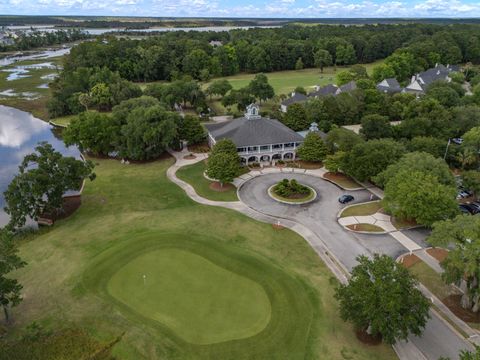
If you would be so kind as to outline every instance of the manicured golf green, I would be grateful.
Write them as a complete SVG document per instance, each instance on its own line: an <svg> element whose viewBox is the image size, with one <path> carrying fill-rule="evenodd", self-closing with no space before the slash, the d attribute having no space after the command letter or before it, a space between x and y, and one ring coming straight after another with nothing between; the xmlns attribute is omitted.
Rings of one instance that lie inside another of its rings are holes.
<svg viewBox="0 0 480 360"><path fill-rule="evenodd" d="M270 319L271 306L267 295L260 285L249 279L223 268L196 254L172 248L148 252L132 260L114 274L108 283L107 290L111 295L143 316L148 317L166 325L186 341L197 344L208 344L244 338L255 335L266 327Z"/></svg>

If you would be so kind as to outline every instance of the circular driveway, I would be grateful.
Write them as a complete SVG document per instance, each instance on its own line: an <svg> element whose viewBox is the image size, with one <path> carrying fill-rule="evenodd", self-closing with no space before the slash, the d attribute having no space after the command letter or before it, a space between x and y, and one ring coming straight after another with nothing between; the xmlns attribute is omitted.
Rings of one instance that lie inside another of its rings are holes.
<svg viewBox="0 0 480 360"><path fill-rule="evenodd" d="M250 207L262 213L281 218L293 220L306 226L316 233L329 249L349 270L356 265L356 257L361 254L368 254L379 253L386 254L395 258L406 251L404 247L388 234L369 235L349 232L337 223L337 214L345 205L338 203L338 197L345 193L352 194L356 199L349 204L365 202L370 200L371 193L366 190L346 191L327 181L317 177L303 174L289 173L260 175L245 182L238 190L240 200ZM290 205L277 202L268 196L268 188L285 178L290 179L295 179L315 189L317 197L313 202L303 205Z"/></svg>

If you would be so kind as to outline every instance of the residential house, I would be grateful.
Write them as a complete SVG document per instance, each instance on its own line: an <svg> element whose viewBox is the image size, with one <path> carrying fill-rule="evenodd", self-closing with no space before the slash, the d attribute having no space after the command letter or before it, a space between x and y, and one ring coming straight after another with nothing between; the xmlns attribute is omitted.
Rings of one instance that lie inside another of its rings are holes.
<svg viewBox="0 0 480 360"><path fill-rule="evenodd" d="M376 85L377 90L383 93L390 93L388 94L400 93L402 90L401 86L395 78L389 78L385 79Z"/></svg>
<svg viewBox="0 0 480 360"><path fill-rule="evenodd" d="M356 82L352 80L346 84L343 85L338 88L337 91L335 95L346 92L350 92L356 90L357 88Z"/></svg>
<svg viewBox="0 0 480 360"><path fill-rule="evenodd" d="M318 86L315 87L315 91L312 92L308 94L308 97L313 98L319 98L331 95L335 96L339 88L334 84L329 84L327 85L322 87Z"/></svg>
<svg viewBox="0 0 480 360"><path fill-rule="evenodd" d="M281 102L280 109L282 112L286 113L288 109L289 106L294 104L296 103L300 103L304 102L309 99L308 98L307 96L301 93L296 92L292 92L291 96L285 100Z"/></svg>
<svg viewBox="0 0 480 360"><path fill-rule="evenodd" d="M445 66L441 64L437 64L434 68L429 69L416 75L412 76L410 83L403 89L403 92L412 93L418 96L425 94L426 91L429 85L436 81L446 81L450 83L451 79L448 75L452 72L460 70L459 66L451 66L449 65Z"/></svg>

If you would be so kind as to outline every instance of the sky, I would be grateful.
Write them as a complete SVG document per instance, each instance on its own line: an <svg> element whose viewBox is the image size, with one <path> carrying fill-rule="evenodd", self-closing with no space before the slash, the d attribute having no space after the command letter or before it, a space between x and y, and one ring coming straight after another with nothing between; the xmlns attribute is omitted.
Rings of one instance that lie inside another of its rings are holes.
<svg viewBox="0 0 480 360"><path fill-rule="evenodd" d="M128 16L167 16L190 17L241 17L256 18L269 17L280 18L284 17L293 18L331 18L370 17L376 18L401 17L480 17L480 0L328 0L0 0L0 14L37 15L95 15Z"/></svg>

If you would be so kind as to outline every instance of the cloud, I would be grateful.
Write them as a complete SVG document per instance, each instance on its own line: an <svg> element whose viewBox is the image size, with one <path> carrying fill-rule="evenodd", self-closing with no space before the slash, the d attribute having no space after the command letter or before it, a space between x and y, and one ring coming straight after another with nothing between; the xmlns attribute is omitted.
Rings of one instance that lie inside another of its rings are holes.
<svg viewBox="0 0 480 360"><path fill-rule="evenodd" d="M311 18L334 17L342 18L357 17L436 17L480 16L480 4L474 0L331 0L280 0L276 1L268 0L104 0L100 1L94 0L0 0L0 13L7 14L34 14L93 15L108 15L112 13L116 15L161 16L246 17L300 17Z"/></svg>

